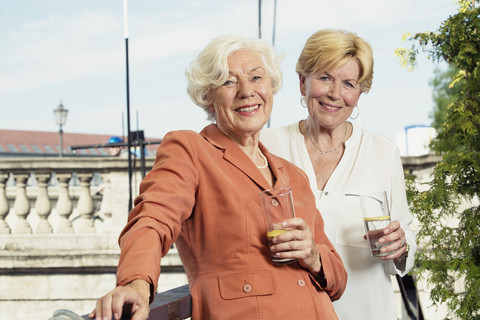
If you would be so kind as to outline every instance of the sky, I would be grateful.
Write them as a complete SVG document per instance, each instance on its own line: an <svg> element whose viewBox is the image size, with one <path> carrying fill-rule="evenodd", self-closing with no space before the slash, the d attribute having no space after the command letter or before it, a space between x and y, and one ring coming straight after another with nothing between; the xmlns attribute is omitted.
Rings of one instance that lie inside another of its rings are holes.
<svg viewBox="0 0 480 320"><path fill-rule="evenodd" d="M61 101L69 113L63 132L122 135L127 129L126 53L125 37L128 33L130 119L131 131L143 130L146 137L160 138L170 130L189 129L199 131L209 123L203 110L192 103L186 92L185 69L210 40L222 34L239 34L249 38L259 37L259 10L258 0L235 1L231 0L182 0L178 1L138 0L128 2L128 24L124 23L123 0L0 0L0 129L44 131L58 131L53 112ZM394 53L396 48L410 47L410 43L402 40L403 34L438 30L441 22L457 12L457 3L453 0L336 0L278 0L274 27L274 0L262 0L261 34L263 39L274 44L277 52L284 55L281 65L283 72L283 88L275 96L270 125L276 128L305 118L308 112L301 107L298 79L295 69L296 61L307 38L317 30L327 28L338 28L354 32L369 42L373 49L375 62L373 84L370 92L361 96L359 103L360 116L355 122L366 129L383 135L394 141L398 132L411 125L428 125L432 122L429 116L433 107L431 81L435 67L443 67L420 55L416 69L410 72L402 66Z"/></svg>

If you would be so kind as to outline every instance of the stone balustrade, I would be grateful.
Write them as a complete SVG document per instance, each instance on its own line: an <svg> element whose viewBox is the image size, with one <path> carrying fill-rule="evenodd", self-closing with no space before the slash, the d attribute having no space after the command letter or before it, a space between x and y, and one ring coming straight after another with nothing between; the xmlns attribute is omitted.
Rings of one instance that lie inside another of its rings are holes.
<svg viewBox="0 0 480 320"><path fill-rule="evenodd" d="M121 228L125 223L128 212L128 163L126 159L116 158L97 158L73 157L69 158L10 158L0 159L0 234L57 234L102 232L105 226ZM137 166L133 181L135 185L133 190L137 190L141 177ZM149 169L153 164L154 158L146 159L146 165Z"/></svg>
<svg viewBox="0 0 480 320"><path fill-rule="evenodd" d="M30 319L49 319L53 310L65 308L84 314L92 310L96 299L113 288L116 282L116 268L119 256L118 236L127 221L129 195L128 160L123 158L95 157L65 157L61 158L0 158L0 301L1 319L17 320ZM162 280L158 290L163 291L187 283L181 262L174 247L162 261ZM138 160L132 180L133 199L136 195L141 180L140 165ZM152 166L155 158L146 158L145 165L147 172Z"/></svg>
<svg viewBox="0 0 480 320"><path fill-rule="evenodd" d="M115 232L121 229L125 224L128 213L128 159L96 157L91 158L81 157L71 157L69 158L6 158L0 159L0 234L58 234ZM423 157L405 157L403 161L405 167L416 171L421 170L421 166L425 166L430 169L434 163L439 160L437 156L429 155ZM135 197L141 178L139 164L132 180ZM153 164L154 158L147 158L146 163L147 171Z"/></svg>

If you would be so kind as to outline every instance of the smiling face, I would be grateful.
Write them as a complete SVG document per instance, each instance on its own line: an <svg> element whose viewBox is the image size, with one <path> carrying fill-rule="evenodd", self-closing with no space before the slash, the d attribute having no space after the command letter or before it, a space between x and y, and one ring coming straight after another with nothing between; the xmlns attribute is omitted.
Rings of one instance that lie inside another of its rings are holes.
<svg viewBox="0 0 480 320"><path fill-rule="evenodd" d="M215 113L216 122L221 131L238 143L238 139L258 134L261 129L268 120L272 109L273 99L271 80L263 64L260 54L252 50L239 50L230 55L228 59L229 74L228 79L222 86L210 92L209 97L212 102L208 109Z"/></svg>
<svg viewBox="0 0 480 320"><path fill-rule="evenodd" d="M354 107L357 106L361 93L360 85L357 81L360 73L360 68L358 62L354 58L342 66L329 72L314 72L306 77L300 74L300 87L302 95L304 95L306 100L310 117L323 128L334 129L344 123L352 113Z"/></svg>

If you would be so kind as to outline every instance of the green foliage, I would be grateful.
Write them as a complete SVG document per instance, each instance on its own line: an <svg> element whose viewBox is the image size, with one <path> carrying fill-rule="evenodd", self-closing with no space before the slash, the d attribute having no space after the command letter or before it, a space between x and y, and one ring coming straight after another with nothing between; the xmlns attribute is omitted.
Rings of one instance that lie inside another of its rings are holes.
<svg viewBox="0 0 480 320"><path fill-rule="evenodd" d="M418 276L424 276L432 286L431 298L434 303L445 303L449 308L449 318L464 319L480 319L480 208L478 204L480 196L480 9L474 9L470 1L459 1L460 7L458 14L451 16L443 22L437 32L417 33L408 39L414 42L410 50L402 49L396 51L405 63L414 67L418 53L426 53L433 61L445 61L452 66L456 66L455 75L450 77L450 86L457 87L458 93L453 101L448 101L445 115L441 117L441 129L431 144L431 149L442 155L442 159L435 167L427 191L420 192L415 187L413 178L407 176L407 193L412 211L420 223L418 239L421 249L417 254ZM443 98L444 83L435 88L438 99Z"/></svg>
<svg viewBox="0 0 480 320"><path fill-rule="evenodd" d="M451 64L447 70L443 71L438 68L435 69L434 73L435 73L434 77L430 83L433 89L433 94L434 108L430 116L432 119L432 125L438 132L442 130L442 124L444 123L447 109L447 107L453 103L461 94L465 87L465 81L463 77L454 82L451 80L461 71L452 65Z"/></svg>

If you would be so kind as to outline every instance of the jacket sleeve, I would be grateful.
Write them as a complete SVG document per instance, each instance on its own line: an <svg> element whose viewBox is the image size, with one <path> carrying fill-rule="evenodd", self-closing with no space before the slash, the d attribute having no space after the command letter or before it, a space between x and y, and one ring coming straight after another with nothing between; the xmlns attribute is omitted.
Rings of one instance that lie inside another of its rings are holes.
<svg viewBox="0 0 480 320"><path fill-rule="evenodd" d="M157 151L156 160L152 169L141 182L139 195L135 200L135 206L129 214L128 223L120 235L119 242L121 250L120 259L117 271L117 285L124 285L136 279L143 279L151 284L151 300L157 287L158 279L160 275L160 265L161 257L165 256L179 235L182 222L186 220L190 215L195 202L195 193L198 182L198 175L196 169L196 162L195 149L191 144L186 135L179 132L174 132L166 135Z"/></svg>

